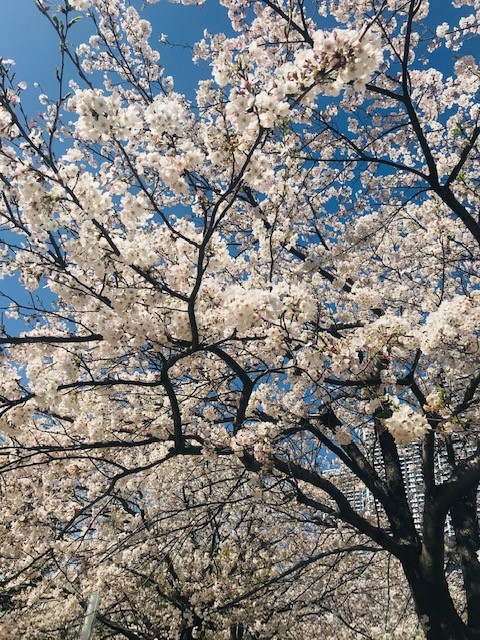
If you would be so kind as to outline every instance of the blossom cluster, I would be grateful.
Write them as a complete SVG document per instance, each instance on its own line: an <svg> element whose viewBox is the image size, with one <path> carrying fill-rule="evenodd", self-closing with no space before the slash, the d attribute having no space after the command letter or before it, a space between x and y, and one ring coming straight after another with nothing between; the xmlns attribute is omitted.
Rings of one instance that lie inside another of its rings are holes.
<svg viewBox="0 0 480 640"><path fill-rule="evenodd" d="M297 93L304 89L318 87L314 91L321 91L327 95L334 96L338 95L343 88L351 83L357 92L364 90L372 75L379 67L382 61L382 46L378 35L373 31L362 31L350 29L334 29L331 33L320 30L313 32L313 47L301 50L296 54L293 64L287 63L278 70L285 82L286 88L286 93ZM296 92L292 91L294 83L298 86Z"/></svg>
<svg viewBox="0 0 480 640"><path fill-rule="evenodd" d="M407 405L403 403L393 407L392 415L388 418L384 419L384 424L395 439L398 445L406 445L414 440L422 438L431 428L425 416L415 411Z"/></svg>
<svg viewBox="0 0 480 640"><path fill-rule="evenodd" d="M8 110L3 107L0 107L0 138L3 137L9 139L15 138L19 134L19 130L16 124L12 120L11 115Z"/></svg>

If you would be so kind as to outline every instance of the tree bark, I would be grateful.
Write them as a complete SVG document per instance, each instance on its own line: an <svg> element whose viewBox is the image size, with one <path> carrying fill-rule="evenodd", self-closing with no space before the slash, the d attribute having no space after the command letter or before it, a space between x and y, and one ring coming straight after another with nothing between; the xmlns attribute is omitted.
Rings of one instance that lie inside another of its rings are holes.
<svg viewBox="0 0 480 640"><path fill-rule="evenodd" d="M402 558L402 564L415 604L416 610L427 640L474 640L480 638L480 634L469 628L459 615L452 600L444 575L439 579L438 575L424 567L421 558L411 558Z"/></svg>
<svg viewBox="0 0 480 640"><path fill-rule="evenodd" d="M451 518L455 533L456 545L463 576L467 605L468 622L469 626L480 632L480 565L477 555L479 547L479 530L477 512L477 485L472 490L453 505L450 510Z"/></svg>

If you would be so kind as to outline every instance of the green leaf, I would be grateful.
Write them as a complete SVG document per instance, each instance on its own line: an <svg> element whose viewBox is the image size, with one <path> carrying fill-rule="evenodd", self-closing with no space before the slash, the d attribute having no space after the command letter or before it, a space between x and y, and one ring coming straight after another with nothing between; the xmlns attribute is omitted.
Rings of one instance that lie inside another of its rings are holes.
<svg viewBox="0 0 480 640"><path fill-rule="evenodd" d="M68 22L67 28L69 28L74 24L80 21L80 19L81 21L83 16L77 16Z"/></svg>

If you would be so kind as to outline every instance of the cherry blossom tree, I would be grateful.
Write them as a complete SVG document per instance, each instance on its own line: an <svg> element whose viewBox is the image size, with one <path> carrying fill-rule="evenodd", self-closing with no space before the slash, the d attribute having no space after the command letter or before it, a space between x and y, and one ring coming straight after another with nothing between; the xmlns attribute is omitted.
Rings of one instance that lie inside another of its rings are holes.
<svg viewBox="0 0 480 640"><path fill-rule="evenodd" d="M419 627L398 562L394 563L375 545L362 543L352 530L313 526L309 518L299 516L292 493L289 498L272 486L261 498L258 486L238 462L235 470L228 459L213 463L176 459L148 476L148 485L141 475L126 487L116 487L96 520L91 518L82 535L66 537L51 545L57 535L59 522L38 510L29 509L27 500L36 505L38 500L26 491L23 518L19 519L17 501L7 500L10 519L18 518L22 539L35 538L37 544L29 546L30 563L9 581L10 607L1 620L7 637L78 638L87 593L100 594L100 608L95 627L95 637L140 639L169 638L234 638L253 639L314 637L320 624L325 637L352 638L415 637ZM4 569L18 570L18 560L11 552L11 543L2 547ZM43 469L39 467L24 485L44 488ZM59 513L59 508L51 507L50 514ZM385 617L385 602L390 612Z"/></svg>
<svg viewBox="0 0 480 640"><path fill-rule="evenodd" d="M151 43L152 29L133 0L43 0L37 8L50 21L60 43L57 97L42 95L43 115L33 120L22 110L23 83L15 77L12 60L0 61L0 153L3 301L0 470L10 499L2 537L7 608L17 602L23 579L32 587L55 575L50 589L61 590L60 572L76 571L82 562L62 560L56 572L41 558L68 557L63 548L80 545L79 558L98 552L103 570L108 564L103 535L121 538L118 521L126 514L134 520L148 507L162 512L162 473L167 479L174 463L201 470L207 487L221 479L220 460L239 481L245 473L256 482L253 497L277 492L323 544L324 531L337 521L401 564L424 635L430 640L480 638L480 578L477 492L480 476L478 433L479 270L478 158L480 70L473 54L480 15L478 0L455 0L451 23L439 21L427 0L321 0L317 3L225 0L233 34L208 34L193 48L193 60L211 65L211 78L199 82L193 105L177 92ZM164 572L184 573L169 562L156 536L145 527L137 548L125 541L123 554L134 548L133 568L142 564L143 547ZM245 580L259 580L252 558L258 548L246 534L238 544L246 560L237 563L240 598ZM278 604L286 584L265 578L278 588L265 605L278 613L266 637L289 637ZM92 38L78 48L70 44L78 18L92 21ZM416 512L405 474L406 465L418 475L421 511ZM263 511L270 542L285 522ZM367 499L359 505L351 495L351 480L362 485ZM284 542L268 570L282 573ZM294 566L311 553L310 539L288 566ZM212 547L218 554L229 537L228 526ZM305 619L319 615L322 588ZM292 523L282 540L302 534ZM134 634L122 622L112 632ZM245 622L225 616L226 628ZM190 478L178 473L178 484L187 487ZM202 563L191 572L201 584ZM25 521L34 523L27 536L21 532ZM185 555L195 557L194 547L184 544ZM141 491L132 505L127 492ZM79 581L96 580L79 570ZM12 294L12 280L24 288ZM225 579L218 562L218 585ZM106 601L116 609L113 591Z"/></svg>

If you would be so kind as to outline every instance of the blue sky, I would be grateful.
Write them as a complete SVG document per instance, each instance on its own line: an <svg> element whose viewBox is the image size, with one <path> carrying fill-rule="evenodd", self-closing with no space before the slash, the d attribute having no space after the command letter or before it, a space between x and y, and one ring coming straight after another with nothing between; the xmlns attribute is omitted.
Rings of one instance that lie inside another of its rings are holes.
<svg viewBox="0 0 480 640"><path fill-rule="evenodd" d="M28 85L28 92L22 97L27 109L41 110L35 97L39 91L34 90L33 83L38 82L45 93L55 95L55 68L59 60L59 51L53 28L35 7L34 0L0 0L0 56L4 58L13 58L16 62L17 81L25 80ZM208 69L194 66L191 60L191 50L184 45L191 45L202 38L204 29L214 33L229 31L229 22L225 9L214 0L206 0L205 4L200 6L187 6L171 3L164 0L157 4L146 7L142 15L151 21L154 31L152 38L152 46L161 52L161 64L166 68L166 75L172 75L175 79L175 89L193 98L192 90L198 77L208 77ZM85 19L75 25L75 36L78 43L86 40L91 33L89 20ZM178 46L161 45L157 40L161 33L166 33L170 42Z"/></svg>
<svg viewBox="0 0 480 640"><path fill-rule="evenodd" d="M35 7L34 0L0 0L0 56L14 59L16 63L17 81L24 80L29 84L29 90L22 98L27 109L33 115L41 109L35 97L39 91L34 90L33 83L38 82L45 93L55 95L55 80L54 71L59 59L59 52L53 29ZM152 44L155 48L157 42L161 57L161 64L166 68L166 74L174 77L176 90L186 94L191 100L194 96L193 91L196 81L200 77L208 77L208 68L195 67L191 61L191 51L184 45L190 45L202 38L204 29L208 29L211 33L226 32L232 34L225 8L219 6L217 0L207 0L202 6L187 6L162 0L158 4L147 6L143 13L146 18L150 20L154 29ZM431 18L437 23L451 20L458 11L453 10L448 0L431 0ZM89 20L83 20L75 25L75 35L78 42L86 40L90 34ZM179 46L173 47L158 43L158 38L161 33L167 34L169 41ZM448 68L451 63L451 52L443 51L443 61ZM322 27L322 19L318 18L318 26Z"/></svg>

